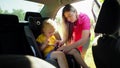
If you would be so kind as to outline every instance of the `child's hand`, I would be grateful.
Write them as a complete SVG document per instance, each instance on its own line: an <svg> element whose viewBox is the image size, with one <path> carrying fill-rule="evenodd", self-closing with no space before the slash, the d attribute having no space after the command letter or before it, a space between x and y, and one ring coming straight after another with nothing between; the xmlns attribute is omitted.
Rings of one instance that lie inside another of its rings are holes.
<svg viewBox="0 0 120 68"><path fill-rule="evenodd" d="M63 45L63 42L61 40L57 40L55 45L53 46L55 46L54 50L56 50Z"/></svg>
<svg viewBox="0 0 120 68"><path fill-rule="evenodd" d="M54 46L58 45L59 41L60 40L56 40Z"/></svg>
<svg viewBox="0 0 120 68"><path fill-rule="evenodd" d="M60 47L65 43L63 41L59 41L58 46Z"/></svg>
<svg viewBox="0 0 120 68"><path fill-rule="evenodd" d="M49 39L47 37L44 43L46 45L48 45L49 41Z"/></svg>
<svg viewBox="0 0 120 68"><path fill-rule="evenodd" d="M53 46L55 46L54 50L56 50L60 47L58 47L58 42L55 42L57 43Z"/></svg>

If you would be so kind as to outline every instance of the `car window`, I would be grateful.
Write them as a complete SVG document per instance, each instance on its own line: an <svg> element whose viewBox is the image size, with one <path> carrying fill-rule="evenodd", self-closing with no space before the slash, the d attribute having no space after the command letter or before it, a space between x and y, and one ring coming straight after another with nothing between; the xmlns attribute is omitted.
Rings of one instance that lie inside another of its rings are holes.
<svg viewBox="0 0 120 68"><path fill-rule="evenodd" d="M36 12L40 12L41 10L44 6L44 4L32 2L27 1L23 0L0 0L0 14L14 14L18 16L19 20L19 21L23 21L24 19L25 13L29 11Z"/></svg>
<svg viewBox="0 0 120 68"><path fill-rule="evenodd" d="M93 3L92 7L92 11L94 18L95 23L96 22L100 11L102 5L104 1L105 0L94 0Z"/></svg>
<svg viewBox="0 0 120 68"><path fill-rule="evenodd" d="M97 0L97 1L101 6L103 4L104 0Z"/></svg>

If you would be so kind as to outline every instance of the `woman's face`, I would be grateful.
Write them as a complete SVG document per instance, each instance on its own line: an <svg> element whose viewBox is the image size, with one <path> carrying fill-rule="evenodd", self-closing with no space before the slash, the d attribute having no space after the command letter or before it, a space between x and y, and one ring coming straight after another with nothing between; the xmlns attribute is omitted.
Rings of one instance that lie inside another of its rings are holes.
<svg viewBox="0 0 120 68"><path fill-rule="evenodd" d="M64 11L64 15L67 20L68 21L72 23L74 23L77 19L77 13L75 12L70 11L66 11L65 13Z"/></svg>

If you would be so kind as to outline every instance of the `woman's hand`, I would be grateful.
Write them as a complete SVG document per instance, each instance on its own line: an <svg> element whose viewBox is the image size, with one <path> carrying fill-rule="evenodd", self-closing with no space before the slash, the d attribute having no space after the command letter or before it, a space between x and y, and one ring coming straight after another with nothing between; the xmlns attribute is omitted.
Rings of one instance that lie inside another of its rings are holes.
<svg viewBox="0 0 120 68"><path fill-rule="evenodd" d="M64 42L63 41L59 41L58 46L60 47L64 45Z"/></svg>
<svg viewBox="0 0 120 68"><path fill-rule="evenodd" d="M62 46L60 47L56 50L63 51L65 53L69 52L72 48L72 46Z"/></svg>
<svg viewBox="0 0 120 68"><path fill-rule="evenodd" d="M55 46L58 45L56 46L60 47L65 43L60 40L56 40Z"/></svg>

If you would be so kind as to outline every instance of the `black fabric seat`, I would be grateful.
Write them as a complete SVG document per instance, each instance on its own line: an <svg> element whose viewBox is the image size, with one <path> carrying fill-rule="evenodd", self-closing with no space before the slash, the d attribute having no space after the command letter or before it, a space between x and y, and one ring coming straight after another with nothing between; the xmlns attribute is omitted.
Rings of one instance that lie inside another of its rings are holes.
<svg viewBox="0 0 120 68"><path fill-rule="evenodd" d="M2 14L0 14L0 55L7 54L13 54L28 55L34 55L33 51L32 51L31 47L30 47L25 35L24 28L25 27L18 22L18 17L14 15Z"/></svg>
<svg viewBox="0 0 120 68"><path fill-rule="evenodd" d="M33 12L26 12L25 19L25 21L29 21L29 26L32 31L34 36L35 36L36 39L37 37L41 32L40 33L41 29L40 31L42 23L42 18L40 14L41 13Z"/></svg>
<svg viewBox="0 0 120 68"><path fill-rule="evenodd" d="M8 56L6 57L6 59L8 59L12 62L19 63L20 62L16 61L16 58L20 56L14 57L14 55L19 55L23 56L26 55L30 55L43 59L41 55L41 54L38 49L37 44L35 41L35 39L30 29L29 30L29 26L25 25L22 22L22 24L18 22L18 17L14 15L0 14L0 25L1 23L0 28L0 55L2 56ZM11 65L15 68L17 68L11 63L12 64L6 63L9 61L5 60L4 60L4 64L5 62L7 66L8 64L7 68L10 64ZM20 57L20 59L24 61L25 58ZM14 58L13 62L11 59L11 58ZM0 66L2 66L7 67L5 66L0 64ZM4 59L3 57L1 58L0 56L0 61L2 58ZM49 63L51 60L53 59L49 59ZM30 68L34 68L32 67L27 67ZM17 65L21 65L23 64L19 64ZM57 66L59 65L53 64ZM27 68L25 67L23 66L23 68ZM12 55L10 56L9 56L6 55ZM51 62L54 63L56 62ZM1 61L0 63L2 63ZM32 63L34 63L33 61Z"/></svg>
<svg viewBox="0 0 120 68"><path fill-rule="evenodd" d="M33 12L26 12L25 17L25 19L23 20L28 21L29 19L29 17L41 17L39 18L43 17L39 14L41 13Z"/></svg>
<svg viewBox="0 0 120 68"><path fill-rule="evenodd" d="M31 48L32 48L32 52L33 51L35 56L43 59L43 56L40 50L39 49L38 45L37 44L34 36L30 28L28 27L30 26L24 26L25 34Z"/></svg>
<svg viewBox="0 0 120 68"><path fill-rule="evenodd" d="M23 55L1 55L0 58L0 68L57 68L47 62L39 58L33 57L35 56Z"/></svg>
<svg viewBox="0 0 120 68"><path fill-rule="evenodd" d="M36 39L40 33L41 35L41 30L42 22L49 17L44 18L39 14L41 13L33 12L26 12L25 19L25 21L29 21L29 26L32 31L32 32L35 37Z"/></svg>
<svg viewBox="0 0 120 68"><path fill-rule="evenodd" d="M0 14L0 22L1 26L3 24L8 24L13 25L18 24L18 17L16 15L6 14Z"/></svg>
<svg viewBox="0 0 120 68"><path fill-rule="evenodd" d="M99 39L98 37L97 44L96 46L92 46L93 57L95 62L96 68L119 68L120 62L119 64L120 59L117 57L120 57L120 55L117 54L116 50L116 46L118 39L118 28L120 23L119 19L120 21L120 6L118 2L116 1L118 0L105 0L103 4L99 15L98 18L95 29L95 33L98 33L102 35Z"/></svg>

